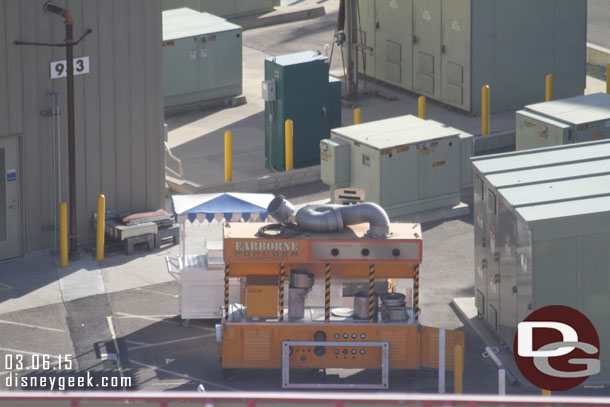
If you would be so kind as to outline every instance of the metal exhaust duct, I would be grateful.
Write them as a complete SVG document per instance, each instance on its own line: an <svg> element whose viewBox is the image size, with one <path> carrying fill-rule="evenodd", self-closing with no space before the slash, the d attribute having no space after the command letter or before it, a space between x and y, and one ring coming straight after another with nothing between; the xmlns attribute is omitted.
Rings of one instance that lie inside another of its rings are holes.
<svg viewBox="0 0 610 407"><path fill-rule="evenodd" d="M268 213L280 222L284 223L294 217L295 221L305 231L321 233L339 232L343 230L345 226L368 222L371 228L367 231L367 236L378 238L385 238L390 236L389 228L390 224L389 217L383 208L377 204L369 202L360 203L346 206L338 205L308 205L302 208L294 215L295 207L282 196L278 195L269 205L267 209Z"/></svg>

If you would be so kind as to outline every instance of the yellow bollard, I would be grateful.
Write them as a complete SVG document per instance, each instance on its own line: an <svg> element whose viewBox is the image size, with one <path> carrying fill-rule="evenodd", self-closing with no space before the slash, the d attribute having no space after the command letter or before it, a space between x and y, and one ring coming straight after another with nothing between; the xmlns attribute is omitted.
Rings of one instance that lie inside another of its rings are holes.
<svg viewBox="0 0 610 407"><path fill-rule="evenodd" d="M286 171L290 171L293 170L293 121L288 118L285 122L285 163Z"/></svg>
<svg viewBox="0 0 610 407"><path fill-rule="evenodd" d="M353 113L354 117L354 124L361 124L362 119L361 116L361 109L359 108L355 108Z"/></svg>
<svg viewBox="0 0 610 407"><path fill-rule="evenodd" d="M481 134L486 135L490 134L490 89L489 85L484 85L482 88L482 93L481 100L482 105L481 109L482 117L482 129Z"/></svg>
<svg viewBox="0 0 610 407"><path fill-rule="evenodd" d="M105 233L105 197L102 193L98 196L97 207L97 219L96 242L96 261L101 261L105 260L104 257Z"/></svg>
<svg viewBox="0 0 610 407"><path fill-rule="evenodd" d="M232 181L232 135L231 131L226 131L225 134L225 182L229 182Z"/></svg>
<svg viewBox="0 0 610 407"><path fill-rule="evenodd" d="M607 64L606 67L606 93L609 94L610 94L610 64Z"/></svg>
<svg viewBox="0 0 610 407"><path fill-rule="evenodd" d="M421 119L426 120L426 100L425 96L420 96L418 99L418 117Z"/></svg>
<svg viewBox="0 0 610 407"><path fill-rule="evenodd" d="M454 348L454 394L463 394L463 381L464 359L463 350L461 345L456 345Z"/></svg>
<svg viewBox="0 0 610 407"><path fill-rule="evenodd" d="M551 391L549 390L541 389L541 392L542 396L551 396Z"/></svg>
<svg viewBox="0 0 610 407"><path fill-rule="evenodd" d="M60 267L69 267L68 260L68 210L66 202L61 202L59 208L60 228L59 232L60 236Z"/></svg>
<svg viewBox="0 0 610 407"><path fill-rule="evenodd" d="M545 99L547 102L553 100L553 76L552 74L548 74L547 76L546 74L546 88Z"/></svg>

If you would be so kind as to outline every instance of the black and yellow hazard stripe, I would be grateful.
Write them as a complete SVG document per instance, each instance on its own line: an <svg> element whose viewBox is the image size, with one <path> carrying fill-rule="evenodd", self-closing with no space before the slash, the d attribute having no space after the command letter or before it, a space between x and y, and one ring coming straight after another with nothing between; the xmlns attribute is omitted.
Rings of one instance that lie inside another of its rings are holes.
<svg viewBox="0 0 610 407"><path fill-rule="evenodd" d="M229 318L229 271L230 267L229 264L225 264L224 285L225 289L224 296L224 306L225 318L225 322L228 322Z"/></svg>
<svg viewBox="0 0 610 407"><path fill-rule="evenodd" d="M375 285L375 264L371 263L369 266L369 284L368 307L368 322L375 322L375 295L374 291Z"/></svg>
<svg viewBox="0 0 610 407"><path fill-rule="evenodd" d="M416 264L414 270L414 276L413 299L414 315L415 323L419 324L420 311L419 306L419 264Z"/></svg>
<svg viewBox="0 0 610 407"><path fill-rule="evenodd" d="M330 306L331 284L331 267L330 263L326 263L325 267L325 322L328 323L330 322L331 304Z"/></svg>
<svg viewBox="0 0 610 407"><path fill-rule="evenodd" d="M284 263L280 263L280 268L279 291L279 321L283 321L284 319L284 298L285 292L284 294L285 286L285 265Z"/></svg>

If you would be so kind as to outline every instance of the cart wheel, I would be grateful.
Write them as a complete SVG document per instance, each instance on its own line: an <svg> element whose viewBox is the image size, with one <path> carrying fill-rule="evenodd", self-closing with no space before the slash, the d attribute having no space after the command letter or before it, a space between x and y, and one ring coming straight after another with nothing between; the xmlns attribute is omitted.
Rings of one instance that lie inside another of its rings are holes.
<svg viewBox="0 0 610 407"><path fill-rule="evenodd" d="M325 380L327 376L326 369L324 368L320 369L314 369L314 376L319 380Z"/></svg>
<svg viewBox="0 0 610 407"><path fill-rule="evenodd" d="M236 369L223 369L223 376L225 380L233 382L236 379L237 371Z"/></svg>
<svg viewBox="0 0 610 407"><path fill-rule="evenodd" d="M182 320L182 323L183 327L187 327L189 324L190 320L189 319L186 319Z"/></svg>

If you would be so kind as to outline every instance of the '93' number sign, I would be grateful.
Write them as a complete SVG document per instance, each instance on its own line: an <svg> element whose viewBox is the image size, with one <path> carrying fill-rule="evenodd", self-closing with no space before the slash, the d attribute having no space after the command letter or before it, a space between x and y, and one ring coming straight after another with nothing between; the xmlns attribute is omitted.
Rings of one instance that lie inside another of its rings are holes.
<svg viewBox="0 0 610 407"><path fill-rule="evenodd" d="M67 64L66 59L62 61L56 61L50 63L50 71L51 79L63 78L67 76ZM89 56L74 58L73 61L73 71L74 75L79 75L89 73Z"/></svg>

